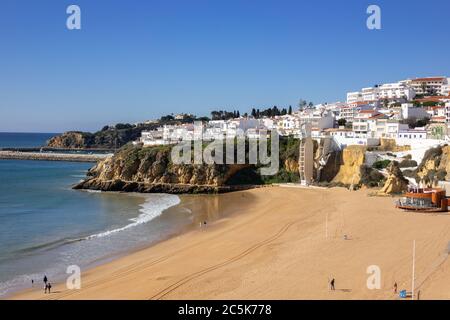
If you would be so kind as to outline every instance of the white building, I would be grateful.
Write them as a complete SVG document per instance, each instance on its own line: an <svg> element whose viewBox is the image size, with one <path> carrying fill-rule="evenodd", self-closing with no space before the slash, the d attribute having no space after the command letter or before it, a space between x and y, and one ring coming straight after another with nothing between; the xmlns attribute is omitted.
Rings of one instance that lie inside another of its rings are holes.
<svg viewBox="0 0 450 320"><path fill-rule="evenodd" d="M423 108L419 107L414 107L414 105L410 103L403 103L401 106L401 111L400 118L403 119L417 118L416 119L430 118L430 116L428 112Z"/></svg>
<svg viewBox="0 0 450 320"><path fill-rule="evenodd" d="M335 119L333 113L328 111L322 112L318 111L314 111L312 112L306 113L299 115L300 122L303 123L310 123L312 128L316 128L322 131L323 130L329 128L333 128L334 126Z"/></svg>
<svg viewBox="0 0 450 320"><path fill-rule="evenodd" d="M352 124L352 129L356 138L367 138L368 136L368 132L370 131L369 126L368 120L377 114L378 114L376 111L372 110L365 110L361 111L356 115Z"/></svg>
<svg viewBox="0 0 450 320"><path fill-rule="evenodd" d="M363 101L375 101L379 99L378 97L379 95L379 90L378 86L374 87L370 87L364 88L361 90Z"/></svg>
<svg viewBox="0 0 450 320"><path fill-rule="evenodd" d="M409 101L415 97L415 92L412 87L411 87L404 81L400 81L400 82L384 84L378 87L378 99L390 99L388 100L397 99L404 99Z"/></svg>
<svg viewBox="0 0 450 320"><path fill-rule="evenodd" d="M445 112L446 122L449 127L450 127L450 99L449 101L445 103Z"/></svg>
<svg viewBox="0 0 450 320"><path fill-rule="evenodd" d="M333 128L325 129L324 132L325 136L337 137L350 138L354 138L354 133L351 129L341 126L338 128Z"/></svg>
<svg viewBox="0 0 450 320"><path fill-rule="evenodd" d="M448 85L448 81L446 77L433 77L417 78L409 81L410 86L412 87L416 94L425 95L430 94L443 95L442 93L447 89L442 87Z"/></svg>
<svg viewBox="0 0 450 320"><path fill-rule="evenodd" d="M348 104L342 107L341 106L339 117L340 118L347 120L348 122L352 122L357 114L362 111L370 110L374 110L376 109L375 105L372 104L367 102L360 101L358 102L348 103Z"/></svg>
<svg viewBox="0 0 450 320"><path fill-rule="evenodd" d="M441 91L441 95L444 96L450 96L450 78L447 78L447 84L443 85L442 84Z"/></svg>
<svg viewBox="0 0 450 320"><path fill-rule="evenodd" d="M347 93L347 103L352 103L360 101L363 101L363 97L361 92L351 92Z"/></svg>
<svg viewBox="0 0 450 320"><path fill-rule="evenodd" d="M398 138L407 139L426 139L427 137L427 131L424 129L419 129L415 128L417 129L404 129L400 130L398 134Z"/></svg>
<svg viewBox="0 0 450 320"><path fill-rule="evenodd" d="M275 117L274 121L274 125L279 135L285 136L294 135L299 135L300 133L300 120L298 116L290 115L282 115L284 116L279 116Z"/></svg>

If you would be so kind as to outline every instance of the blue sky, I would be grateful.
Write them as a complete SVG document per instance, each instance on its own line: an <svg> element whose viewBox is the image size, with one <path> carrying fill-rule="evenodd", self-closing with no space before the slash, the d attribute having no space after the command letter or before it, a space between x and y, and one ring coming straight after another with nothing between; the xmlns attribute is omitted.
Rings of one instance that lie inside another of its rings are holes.
<svg viewBox="0 0 450 320"><path fill-rule="evenodd" d="M38 1L2 0L0 14L0 131L60 132L75 129L95 131L105 124L137 121L155 118L165 114L187 112L206 116L214 109L238 109L243 112L259 107L296 105L300 97L317 103L345 100L345 93L365 86L417 76L450 75L450 47L448 23L450 12L450 0L410 1L405 0L385 1L344 0L340 1L190 0L133 1L113 0L42 0ZM366 10L369 4L378 4L382 11L382 30L366 29ZM82 30L66 29L66 7L75 3L81 7Z"/></svg>

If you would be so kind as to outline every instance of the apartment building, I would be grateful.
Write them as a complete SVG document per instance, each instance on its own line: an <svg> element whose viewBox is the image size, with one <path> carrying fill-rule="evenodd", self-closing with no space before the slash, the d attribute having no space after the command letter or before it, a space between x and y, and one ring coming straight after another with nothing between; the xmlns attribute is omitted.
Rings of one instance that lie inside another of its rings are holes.
<svg viewBox="0 0 450 320"><path fill-rule="evenodd" d="M345 119L346 121L351 122L352 122L357 114L361 111L372 110L376 109L376 106L369 102L359 101L357 102L349 103L345 105L340 108L339 118Z"/></svg>
<svg viewBox="0 0 450 320"><path fill-rule="evenodd" d="M376 87L369 87L361 89L362 101L375 101L379 99L379 90L378 86L374 86Z"/></svg>
<svg viewBox="0 0 450 320"><path fill-rule="evenodd" d="M445 103L445 112L446 122L449 127L450 125L450 99L449 101Z"/></svg>
<svg viewBox="0 0 450 320"><path fill-rule="evenodd" d="M390 99L388 100L397 99L403 99L408 101L413 99L416 94L412 87L411 87L404 81L400 81L400 82L384 84L378 87L378 99L376 100L383 99Z"/></svg>
<svg viewBox="0 0 450 320"><path fill-rule="evenodd" d="M352 129L346 128L342 126L338 127L340 128L333 128L325 129L324 131L324 135L326 136L337 137L350 138L354 138L354 133Z"/></svg>
<svg viewBox="0 0 450 320"><path fill-rule="evenodd" d="M363 101L363 97L361 92L351 92L347 93L347 103L353 103L361 101Z"/></svg>
<svg viewBox="0 0 450 320"><path fill-rule="evenodd" d="M447 78L447 84L443 85L442 84L441 91L441 95L444 96L450 96L450 78Z"/></svg>
<svg viewBox="0 0 450 320"><path fill-rule="evenodd" d="M418 78L408 81L409 84L415 92L416 94L423 95L431 94L432 95L442 95L445 90L447 89L446 85L448 85L448 81L446 77L427 77L423 78Z"/></svg>
<svg viewBox="0 0 450 320"><path fill-rule="evenodd" d="M427 137L427 131L424 129L403 129L398 132L398 138L409 139L426 139Z"/></svg>
<svg viewBox="0 0 450 320"><path fill-rule="evenodd" d="M367 138L370 131L369 123L369 119L370 119L379 114L377 111L371 110L363 110L358 113L355 117L353 122L352 123L352 131L354 132L354 136L357 138Z"/></svg>

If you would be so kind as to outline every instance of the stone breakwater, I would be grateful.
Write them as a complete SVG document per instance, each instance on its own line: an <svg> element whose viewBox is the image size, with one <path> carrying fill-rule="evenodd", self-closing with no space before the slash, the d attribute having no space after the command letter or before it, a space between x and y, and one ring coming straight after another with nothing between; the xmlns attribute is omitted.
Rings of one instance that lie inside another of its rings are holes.
<svg viewBox="0 0 450 320"><path fill-rule="evenodd" d="M104 159L112 155L109 154L81 154L59 153L30 152L6 151L0 151L0 159L22 160L35 160L58 161L86 162L96 162Z"/></svg>

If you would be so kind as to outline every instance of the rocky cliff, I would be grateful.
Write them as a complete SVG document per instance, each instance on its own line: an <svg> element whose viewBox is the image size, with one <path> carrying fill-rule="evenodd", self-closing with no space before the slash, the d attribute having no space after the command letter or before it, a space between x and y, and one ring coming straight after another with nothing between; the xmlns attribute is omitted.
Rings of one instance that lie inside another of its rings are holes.
<svg viewBox="0 0 450 320"><path fill-rule="evenodd" d="M154 130L158 124L138 125L140 126L124 124L119 124L114 127L106 127L101 130L94 133L87 132L73 131L66 132L61 135L56 136L52 138L47 142L47 146L53 148L87 149L116 149L121 147L131 141L135 141L140 137L143 130Z"/></svg>
<svg viewBox="0 0 450 320"><path fill-rule="evenodd" d="M411 150L411 146L407 145L401 146L397 145L396 141L395 139L381 138L380 141L380 146L376 148L381 151L399 152L403 151L407 151Z"/></svg>
<svg viewBox="0 0 450 320"><path fill-rule="evenodd" d="M408 180L404 178L402 173L397 162L396 161L392 161L387 168L388 176L384 185L378 193L378 194L383 195L400 194L407 190L408 186Z"/></svg>
<svg viewBox="0 0 450 320"><path fill-rule="evenodd" d="M439 180L450 180L450 146L440 146L427 150L421 162L414 173L413 177L415 178L417 182L421 182L426 185L431 186Z"/></svg>
<svg viewBox="0 0 450 320"><path fill-rule="evenodd" d="M58 148L71 148L75 149L84 148L90 144L91 137L90 134L77 131L70 131L58 136L52 137L47 143L47 147Z"/></svg>
<svg viewBox="0 0 450 320"><path fill-rule="evenodd" d="M126 145L113 156L99 162L88 173L88 178L74 187L76 189L90 189L106 191L151 192L186 193L204 193L228 191L240 187L228 185L229 180L240 171L248 167L247 165L189 164L174 164L171 160L171 146L146 147Z"/></svg>
<svg viewBox="0 0 450 320"><path fill-rule="evenodd" d="M366 147L353 145L345 148L342 153L342 160L337 175L333 178L332 182L347 185L356 185L360 183L361 179L361 168L364 164L365 158Z"/></svg>
<svg viewBox="0 0 450 320"><path fill-rule="evenodd" d="M176 193L197 193L220 192L235 190L243 187L274 183L298 182L299 178L298 169L298 158L299 140L292 138L282 139L280 141L280 168L274 176L260 176L259 171L259 165L181 164L174 164L171 160L171 146L144 147L137 145L128 144L117 151L115 155L99 162L93 168L89 170L87 179L74 187L76 189L90 189L108 191L161 192ZM332 151L327 157L326 165L322 166L320 175L315 175L319 181L325 185L343 185L357 187L364 185L371 187L379 186L384 177L377 170L365 166L365 156L366 148L362 146L350 146L341 151ZM319 145L315 145L316 153Z"/></svg>

